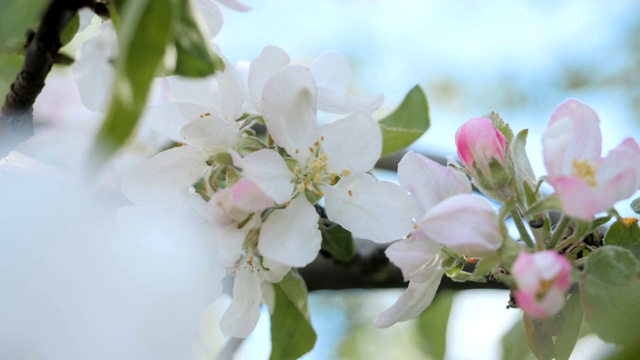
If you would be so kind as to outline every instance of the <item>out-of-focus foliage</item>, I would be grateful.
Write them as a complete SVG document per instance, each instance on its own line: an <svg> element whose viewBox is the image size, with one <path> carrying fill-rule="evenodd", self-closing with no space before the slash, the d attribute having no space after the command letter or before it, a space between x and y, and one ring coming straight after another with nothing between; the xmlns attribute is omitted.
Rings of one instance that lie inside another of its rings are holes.
<svg viewBox="0 0 640 360"><path fill-rule="evenodd" d="M627 224L622 222L616 222L612 224L606 234L604 241L605 245L615 245L623 247L631 251L636 257L636 259L640 259L640 228L636 219L633 219L636 221L631 221Z"/></svg>
<svg viewBox="0 0 640 360"><path fill-rule="evenodd" d="M0 51L5 50L13 46L17 42L22 42L20 38L25 38L26 30L36 24L45 10L50 1L46 0L19 1L17 0L4 0L0 2Z"/></svg>
<svg viewBox="0 0 640 360"><path fill-rule="evenodd" d="M446 338L448 321L455 293L452 291L446 291L438 294L431 305L419 317L417 323L417 329L420 340L420 348L430 359L443 359L446 351Z"/></svg>

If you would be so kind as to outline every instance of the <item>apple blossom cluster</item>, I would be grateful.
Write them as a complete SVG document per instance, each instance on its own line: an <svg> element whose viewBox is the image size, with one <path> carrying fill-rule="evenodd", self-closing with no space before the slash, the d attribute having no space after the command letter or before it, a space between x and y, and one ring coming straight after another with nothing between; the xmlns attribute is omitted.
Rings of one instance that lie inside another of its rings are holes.
<svg viewBox="0 0 640 360"><path fill-rule="evenodd" d="M542 139L547 176L536 180L524 150L526 130L515 137L506 123L496 114L469 120L459 128L455 136L461 167L452 162L446 167L411 151L404 156L398 167L398 177L401 185L409 193L419 209L415 217L415 230L406 238L391 245L386 251L388 258L400 268L410 286L392 307L380 314L374 322L380 328L416 317L431 304L443 273L458 281L486 281L486 274L512 288L512 306L519 307L530 317L541 320L552 318L562 310L572 283L572 274L578 274L587 254L602 244L589 244L582 239L598 231L598 225L617 215L613 207L616 202L632 196L640 187L640 149L635 139L627 138L605 157L601 157L601 136L598 116L592 108L576 100L567 100L555 109ZM472 195L468 175L480 191L503 206L497 214L487 199ZM509 237L504 221L509 214L512 218L522 238L517 240ZM539 187L544 180L556 191L550 195L542 194ZM562 219L555 227L551 226L550 211L561 213ZM477 264L473 275L462 270L469 263ZM606 217L596 218L599 213L610 213ZM527 220L529 228L524 224L523 218Z"/></svg>
<svg viewBox="0 0 640 360"><path fill-rule="evenodd" d="M125 179L122 185L123 192L138 205L169 207L190 207L208 221L211 231L211 241L216 242L218 258L235 278L232 304L221 319L221 327L226 336L246 337L258 321L260 303L269 302L270 284L279 282L292 267L303 267L312 261L320 250L322 238L318 224L319 216L314 205L323 202L328 218L357 236L383 244L401 238L412 230L414 205L406 192L396 184L376 180L369 172L380 156L382 144L381 130L370 113L381 105L382 96L360 97L345 94L350 74L346 59L338 53L324 54L308 67L290 64L288 55L278 47L268 46L250 63L246 85L231 64L208 82L199 82L200 89L191 84L189 91L201 91L203 103L175 101L149 110L157 129L171 128L170 123L181 124L179 146L166 150L139 164ZM343 118L321 126L317 124L317 111L345 114ZM259 137L251 127L256 123L263 123L268 131L265 137ZM198 199L206 202L206 206L197 205ZM181 98L180 94L171 94L175 98Z"/></svg>

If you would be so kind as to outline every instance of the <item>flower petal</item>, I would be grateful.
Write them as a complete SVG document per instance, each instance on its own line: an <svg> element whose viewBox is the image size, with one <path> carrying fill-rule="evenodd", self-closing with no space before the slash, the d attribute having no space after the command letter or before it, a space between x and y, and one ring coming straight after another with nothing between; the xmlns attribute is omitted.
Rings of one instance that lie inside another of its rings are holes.
<svg viewBox="0 0 640 360"><path fill-rule="evenodd" d="M598 205L602 212L611 208L617 201L629 198L640 186L640 149L635 140L631 138L627 138L617 147L610 152L597 166L597 174L596 178L598 190L596 194Z"/></svg>
<svg viewBox="0 0 640 360"><path fill-rule="evenodd" d="M552 181L553 186L556 191L556 195L560 198L562 204L562 208L566 215L589 221L592 220L595 214L602 211L609 210L601 207L590 185L585 182L581 177L561 176Z"/></svg>
<svg viewBox="0 0 640 360"><path fill-rule="evenodd" d="M190 144L203 150L211 156L220 152L225 152L234 148L238 144L242 136L238 124L233 122L228 122L223 119L214 113L197 119L189 123L182 128L181 133L183 140Z"/></svg>
<svg viewBox="0 0 640 360"><path fill-rule="evenodd" d="M393 183L377 180L368 174L357 174L342 178L335 186L323 186L322 190L325 195L325 206L328 217L348 230L355 236L371 240L378 243L387 243L401 238L410 233L413 227L412 219L416 211L414 203L403 189Z"/></svg>
<svg viewBox="0 0 640 360"><path fill-rule="evenodd" d="M398 179L402 187L409 193L420 209L420 214L424 214L435 205L443 200L456 194L471 193L471 183L463 174L448 167L441 165L430 159L413 151L409 151L403 157L398 165Z"/></svg>
<svg viewBox="0 0 640 360"><path fill-rule="evenodd" d="M288 168L282 157L275 151L268 149L264 149L254 152L243 158L235 152L231 152L235 165L243 169L245 177L252 181L266 194L278 204L282 204L290 199L293 192L294 186L292 182L294 177L292 172Z"/></svg>
<svg viewBox="0 0 640 360"><path fill-rule="evenodd" d="M297 267L302 267L314 260L320 249L322 237L318 227L319 216L314 208L303 196L299 196L290 203L286 208L273 211L263 224L259 239L258 249L264 257L282 264Z"/></svg>
<svg viewBox="0 0 640 360"><path fill-rule="evenodd" d="M381 328L386 328L398 322L406 321L415 318L423 312L432 302L442 278L444 271L439 269L432 272L427 280L423 282L417 282L411 281L406 291L400 297L395 304L380 314L373 322L374 326Z"/></svg>
<svg viewBox="0 0 640 360"><path fill-rule="evenodd" d="M284 278L291 268L291 266L280 263L269 258L264 258L262 263L264 268L266 268L263 274L264 280L273 283L278 283Z"/></svg>
<svg viewBox="0 0 640 360"><path fill-rule="evenodd" d="M214 76L209 76L201 78L190 78L174 75L165 78L170 90L173 100L183 102L195 103L208 108L216 106L213 94L213 89L215 85Z"/></svg>
<svg viewBox="0 0 640 360"><path fill-rule="evenodd" d="M198 0L196 4L198 9L202 16L201 16L205 23L208 31L208 38L211 39L217 35L222 27L224 22L222 13L220 8L211 0Z"/></svg>
<svg viewBox="0 0 640 360"><path fill-rule="evenodd" d="M251 7L239 1L235 0L217 0L217 1L226 6L234 10L243 12L248 11L252 9Z"/></svg>
<svg viewBox="0 0 640 360"><path fill-rule="evenodd" d="M586 160L592 163L600 159L602 138L599 126L599 117L592 108L572 98L559 105L554 111L548 126L543 135L543 148L544 162L550 179L563 175L568 176L573 175L574 160Z"/></svg>
<svg viewBox="0 0 640 360"><path fill-rule="evenodd" d="M309 67L312 74L316 82L318 90L318 109L322 111L345 114L357 111L372 113L380 107L384 99L382 94L371 96L356 96L346 95L346 91L352 81L352 76L347 59L342 54L335 52L329 52L319 56Z"/></svg>
<svg viewBox="0 0 640 360"><path fill-rule="evenodd" d="M94 111L106 112L109 105L111 92L115 76L115 69L111 61L116 58L119 52L117 39L115 30L111 21L102 24L101 29L99 34L83 43L78 50L77 54L77 58L71 68L76 82L80 91L79 91L82 101L87 108Z"/></svg>
<svg viewBox="0 0 640 360"><path fill-rule="evenodd" d="M222 205L218 200L224 195L221 191L216 193L212 199L208 202L207 211L208 222L212 230L212 240L215 241L217 250L216 255L219 261L228 267L232 267L242 255L243 243L248 233L251 228L248 224L241 228L238 228L238 222L233 219L229 218Z"/></svg>
<svg viewBox="0 0 640 360"><path fill-rule="evenodd" d="M261 300L262 298L261 281L257 273L250 268L245 266L238 269L235 274L235 278L233 290L233 299L230 306L225 312L220 320L220 328L225 336L232 336L238 338L243 338L249 335L255 327L259 317Z"/></svg>
<svg viewBox="0 0 640 360"><path fill-rule="evenodd" d="M440 251L440 247L419 231L414 231L411 237L394 243L388 247L385 251L386 256L397 266L401 269L405 281L425 282L432 277L431 273L439 267L441 259L439 255Z"/></svg>
<svg viewBox="0 0 640 360"><path fill-rule="evenodd" d="M293 157L302 163L309 155L308 149L313 147L318 138L316 111L316 101L317 93L314 81L308 69L300 66L290 66L274 75L265 84L262 101L262 111L266 126L276 143L281 146Z"/></svg>
<svg viewBox="0 0 640 360"><path fill-rule="evenodd" d="M323 149L328 158L327 166L329 171L339 173L343 170L347 169L352 173L365 172L370 170L374 167L380 156L382 149L382 136L380 128L378 124L369 114L361 113L354 113L344 118L322 126L319 131L321 136Z"/></svg>
<svg viewBox="0 0 640 360"><path fill-rule="evenodd" d="M183 146L170 149L162 152L149 159L143 161L126 176L122 184L122 190L127 197L136 204L149 206L164 207L182 206L189 194L188 189L199 180L207 166L205 162L207 158L199 149L188 146Z"/></svg>
<svg viewBox="0 0 640 360"><path fill-rule="evenodd" d="M224 71L220 72L215 75L217 86L214 90L214 96L215 96L222 115L226 121L233 122L243 115L243 106L245 102L245 91L243 82L238 72L226 58L221 54L218 55L224 60L226 66Z"/></svg>
<svg viewBox="0 0 640 360"><path fill-rule="evenodd" d="M198 118L202 115L208 112L215 112L215 110L198 104L182 102L173 102L146 108L143 117L144 123L161 134L176 142L184 142L184 138L181 134L181 130L185 125Z"/></svg>
<svg viewBox="0 0 640 360"><path fill-rule="evenodd" d="M428 211L423 218L418 221L419 228L427 236L437 242L465 255L472 257L481 257L493 254L502 245L503 237L499 229L497 216L493 208L486 199L467 194L458 194L444 200Z"/></svg>
<svg viewBox="0 0 640 360"><path fill-rule="evenodd" d="M274 74L281 70L290 63L290 59L288 54L278 47L272 46L266 46L262 51L260 55L251 62L247 83L248 81L249 99L257 111L260 112L262 105L263 90L267 81Z"/></svg>

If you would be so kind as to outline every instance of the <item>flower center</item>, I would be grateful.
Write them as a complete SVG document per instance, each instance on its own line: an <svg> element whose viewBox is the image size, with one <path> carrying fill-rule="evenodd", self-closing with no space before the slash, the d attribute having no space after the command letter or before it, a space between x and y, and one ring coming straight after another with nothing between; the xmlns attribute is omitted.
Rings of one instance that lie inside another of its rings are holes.
<svg viewBox="0 0 640 360"><path fill-rule="evenodd" d="M588 184L593 187L597 186L596 177L596 165L591 163L587 159L583 160L573 160L573 168L574 170L573 175L582 178Z"/></svg>
<svg viewBox="0 0 640 360"><path fill-rule="evenodd" d="M322 149L321 144L325 137L321 137L313 146L308 149L312 155L308 159L306 163L303 167L297 166L292 170L296 176L295 180L297 193L302 194L310 194L319 199L324 196L318 185L334 185L339 181L339 177L343 177L351 175L350 171L346 169L341 171L340 174L333 172L329 172L327 164L328 164L329 158Z"/></svg>

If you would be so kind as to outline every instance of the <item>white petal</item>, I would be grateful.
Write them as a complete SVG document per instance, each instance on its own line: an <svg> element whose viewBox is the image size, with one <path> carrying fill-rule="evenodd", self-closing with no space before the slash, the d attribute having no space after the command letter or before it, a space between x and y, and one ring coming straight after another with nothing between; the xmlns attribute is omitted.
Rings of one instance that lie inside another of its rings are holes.
<svg viewBox="0 0 640 360"><path fill-rule="evenodd" d="M263 258L262 265L266 268L262 275L266 281L273 283L278 283L284 278L291 268L291 266L283 264L268 258Z"/></svg>
<svg viewBox="0 0 640 360"><path fill-rule="evenodd" d="M211 114L211 116L206 116L195 120L184 126L181 131L184 141L203 150L211 156L220 152L224 152L234 148L241 139L241 133L237 123L228 122L215 114Z"/></svg>
<svg viewBox="0 0 640 360"><path fill-rule="evenodd" d="M243 106L245 102L245 91L242 80L236 69L232 65L224 56L220 54L224 61L226 66L224 71L216 74L217 86L214 92L222 115L227 121L234 121L241 117L243 112Z"/></svg>
<svg viewBox="0 0 640 360"><path fill-rule="evenodd" d="M79 89L82 101L87 108L94 111L106 112L108 108L115 75L115 68L113 64L119 52L117 39L115 30L111 21L102 24L100 33L96 36L86 41L78 50L76 60L72 66L72 70L74 77Z"/></svg>
<svg viewBox="0 0 640 360"><path fill-rule="evenodd" d="M414 231L411 237L394 243L388 247L385 251L386 256L397 266L401 269L405 281L413 281L422 282L426 281L431 277L431 273L439 267L440 263L440 246L429 239L419 231Z"/></svg>
<svg viewBox="0 0 640 360"><path fill-rule="evenodd" d="M382 136L380 128L378 124L369 114L361 113L353 113L345 118L322 126L319 131L321 136L323 150L329 159L327 164L328 170L339 174L343 170L348 169L353 173L369 171L374 167L380 156L382 149Z"/></svg>
<svg viewBox="0 0 640 360"><path fill-rule="evenodd" d="M342 54L335 52L328 52L318 57L310 66L310 70L316 82L318 89L318 110L336 113L348 113L356 111L361 111L370 113L378 109L382 103L384 98L382 94L368 97L364 96L350 96L345 94L352 81L352 76L347 59Z"/></svg>
<svg viewBox="0 0 640 360"><path fill-rule="evenodd" d="M235 165L243 169L245 177L254 182L266 194L277 203L281 204L289 200L292 194L294 186L292 182L293 180L293 174L288 168L282 157L274 151L269 149L262 149L242 158L237 153L231 152Z"/></svg>
<svg viewBox="0 0 640 360"><path fill-rule="evenodd" d="M302 162L308 157L309 149L313 147L318 138L316 106L316 89L314 81L308 69L300 66L290 66L274 75L265 84L262 101L262 112L268 130L277 144L283 147L293 157Z"/></svg>
<svg viewBox="0 0 640 360"><path fill-rule="evenodd" d="M411 196L418 205L421 215L441 201L451 196L462 193L471 193L471 185L468 179L460 173L448 167L443 166L424 156L409 150L403 157L398 166L398 179L402 187L409 192Z"/></svg>
<svg viewBox="0 0 640 360"><path fill-rule="evenodd" d="M218 201L218 191L209 202L207 208L207 216L212 232L212 240L215 241L217 251L216 253L218 260L228 267L232 267L242 255L242 249L245 238L252 226L246 225L239 229L237 222L227 216L223 208Z"/></svg>
<svg viewBox="0 0 640 360"><path fill-rule="evenodd" d="M201 14L203 19L206 24L208 32L208 38L210 39L216 36L219 32L224 22L222 13L219 7L211 0L197 0L197 7Z"/></svg>
<svg viewBox="0 0 640 360"><path fill-rule="evenodd" d="M249 6L239 1L235 0L218 0L220 3L234 10L238 11L242 11L242 12L251 10L252 8Z"/></svg>
<svg viewBox="0 0 640 360"><path fill-rule="evenodd" d="M225 336L232 336L238 338L243 338L249 335L254 328L259 318L259 312L262 296L261 285L261 281L255 271L249 267L242 267L236 271L233 292L233 299L231 304L225 312L220 320L220 328Z"/></svg>
<svg viewBox="0 0 640 360"><path fill-rule="evenodd" d="M406 321L415 318L423 312L432 302L441 280L443 274L443 270L435 270L427 281L423 282L417 282L411 281L406 291L400 297L395 304L380 314L373 322L376 327L381 328L386 328L398 322Z"/></svg>
<svg viewBox="0 0 640 360"><path fill-rule="evenodd" d="M288 54L278 47L272 46L267 46L262 51L260 55L251 62L248 78L248 88L251 103L259 113L262 105L262 97L264 88L266 83L271 76L281 70L290 63L290 59Z"/></svg>
<svg viewBox="0 0 640 360"><path fill-rule="evenodd" d="M414 202L402 188L390 182L379 181L367 174L357 174L342 178L336 185L331 187L327 186L322 187L325 197L326 212L329 218L351 232L355 236L371 240L378 243L387 243L401 238L410 233L413 227L412 219L416 211Z"/></svg>
<svg viewBox="0 0 640 360"><path fill-rule="evenodd" d="M182 206L189 194L188 189L199 180L206 166L206 157L199 149L188 146L183 146L164 151L149 159L143 161L126 176L122 184L122 190L127 197L136 204L149 206L164 207Z"/></svg>
<svg viewBox="0 0 640 360"><path fill-rule="evenodd" d="M273 211L263 224L259 239L258 248L261 254L265 257L283 264L295 267L302 267L314 260L320 249L322 237L318 227L319 216L313 206L303 196L299 196L290 203L285 209Z"/></svg>
<svg viewBox="0 0 640 360"><path fill-rule="evenodd" d="M214 77L210 76L202 78L190 78L174 75L165 78L169 86L173 100L183 102L195 103L205 107L215 107L215 99L213 95L213 88L215 85Z"/></svg>
<svg viewBox="0 0 640 360"><path fill-rule="evenodd" d="M182 127L206 113L216 111L211 108L208 108L198 104L181 102L173 102L156 106L148 107L143 114L143 122L153 129L166 136L170 139L177 142L184 142L181 132Z"/></svg>

